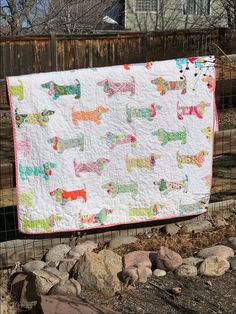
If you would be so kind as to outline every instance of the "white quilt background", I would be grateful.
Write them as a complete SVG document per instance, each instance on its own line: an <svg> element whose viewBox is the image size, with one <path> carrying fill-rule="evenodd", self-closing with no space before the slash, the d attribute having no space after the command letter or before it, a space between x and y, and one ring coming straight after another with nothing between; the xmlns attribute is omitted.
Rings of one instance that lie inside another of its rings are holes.
<svg viewBox="0 0 236 314"><path fill-rule="evenodd" d="M206 211L210 189L210 182L212 175L212 133L214 129L214 93L203 79L209 77L215 79L214 57L198 58L202 62L199 68L194 62L188 62L189 70L184 63L182 73L175 60L117 66L35 74L7 78L11 104L17 172L18 210L20 230L25 233L44 233L105 227L106 226L198 214ZM78 100L75 94L62 95L56 100L49 94L49 90L40 86L50 81L62 86L76 85L77 79L80 83L81 94ZM65 139L78 138L84 134L84 151L77 147L67 148L62 154L55 150L47 140L56 136ZM163 96L157 89L157 85L150 82L160 77L167 81L181 81L181 75L186 78L186 93L181 95L181 90L168 90ZM111 96L104 92L103 87L96 84L104 79L117 83L136 82L134 95L129 91L118 91ZM77 128L72 121L72 108L77 111L89 112L95 110L99 105L109 110L99 115L100 125L92 121L79 120ZM76 177L73 161L80 163L96 162L100 158L108 159L100 175L94 172L83 171ZM26 120L17 128L15 108L20 115L40 114L45 109L54 111L44 127L35 120ZM67 198L63 204L49 194L57 188L67 191L86 190L87 202L80 197L74 200ZM162 128L167 132L179 132L186 128L186 143L182 144L181 140L170 140L164 145L152 132ZM133 117L131 123L127 118L127 108L148 108L152 104L158 105L155 116L150 121L144 117ZM24 179L20 173L20 166L29 167L35 171L34 167L43 166L47 161L57 165L45 179L42 175L38 175L33 172ZM209 103L200 119L193 113L184 115L182 120L177 117L177 102L181 106L196 106L202 102ZM106 143L104 136L108 132L126 136L132 134L138 143L118 143L112 150ZM126 158L147 158L153 154L161 155L150 168L143 167L141 161L135 164L132 171L127 170ZM196 156L201 151L207 152L200 166L193 163L182 163L183 167L179 169L176 154ZM109 184L137 184L138 194L120 189L114 197L102 186ZM162 178L166 182L180 182L188 175L187 192L183 187L172 184L166 191L160 191L160 182ZM23 100L13 88L23 84ZM210 132L207 137L203 130L207 128ZM24 145L25 139L28 144Z"/></svg>

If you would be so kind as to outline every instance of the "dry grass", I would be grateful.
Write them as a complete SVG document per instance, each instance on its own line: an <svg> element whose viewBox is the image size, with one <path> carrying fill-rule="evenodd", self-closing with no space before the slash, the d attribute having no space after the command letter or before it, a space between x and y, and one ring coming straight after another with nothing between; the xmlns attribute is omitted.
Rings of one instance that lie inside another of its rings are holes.
<svg viewBox="0 0 236 314"><path fill-rule="evenodd" d="M219 216L212 217L211 221L213 225L212 230L195 233L179 233L175 235L171 236L165 234L160 232L149 235L139 235L139 241L128 245L124 245L114 250L114 251L120 255L124 255L129 252L137 250L152 251L157 251L161 246L165 246L179 253L182 257L186 257L193 256L196 252L202 248L208 247L219 244L226 244L228 238L236 235L236 217L235 213L231 213L233 214L227 219L225 219L227 225L218 227L217 224L217 220L219 220Z"/></svg>
<svg viewBox="0 0 236 314"><path fill-rule="evenodd" d="M8 281L9 277L8 274L2 273L1 271L0 276L0 298L1 296L0 303L0 313L3 314L15 314L18 312L18 308L17 304L13 301L10 295L8 287Z"/></svg>
<svg viewBox="0 0 236 314"><path fill-rule="evenodd" d="M228 109L221 111L218 112L219 124L220 131L221 130L232 129L236 128L236 108L231 108L233 109Z"/></svg>

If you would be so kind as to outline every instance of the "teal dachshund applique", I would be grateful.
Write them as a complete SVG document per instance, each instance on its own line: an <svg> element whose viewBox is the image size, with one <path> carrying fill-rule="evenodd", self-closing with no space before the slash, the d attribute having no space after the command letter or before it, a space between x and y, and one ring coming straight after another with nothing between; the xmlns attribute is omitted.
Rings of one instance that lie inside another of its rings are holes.
<svg viewBox="0 0 236 314"><path fill-rule="evenodd" d="M52 95L53 100L57 100L60 96L67 95L76 95L75 98L75 99L79 99L81 96L81 87L80 83L76 78L76 84L72 85L59 85L52 81L46 82L48 83L41 84L41 87L44 88L48 89L48 93L51 97Z"/></svg>

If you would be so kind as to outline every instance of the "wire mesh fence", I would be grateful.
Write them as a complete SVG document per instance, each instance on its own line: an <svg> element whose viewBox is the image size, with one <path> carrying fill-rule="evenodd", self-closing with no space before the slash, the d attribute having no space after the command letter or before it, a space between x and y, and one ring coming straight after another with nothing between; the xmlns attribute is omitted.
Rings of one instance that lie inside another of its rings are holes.
<svg viewBox="0 0 236 314"><path fill-rule="evenodd" d="M2 263L0 268L8 266L20 259L25 261L31 258L41 258L48 248L59 243L67 243L71 241L73 234L69 233L46 235L39 235L29 236L18 232L15 189L15 168L11 120L5 82L3 78L0 82L0 243L0 259ZM34 56L37 64L32 61L28 62L32 66L17 65L16 73L12 64L10 72L0 74L4 75L24 74L32 72L69 69L78 67L112 65L130 62L139 62L148 55L154 60L155 51L160 50L160 44L161 40L163 53L159 59L166 59L180 57L183 50L182 48L168 55L168 47L165 43L175 35L168 33L163 42L164 35L160 35L161 39L154 39L155 43L159 42L156 46L146 39L139 37L139 47L140 55L130 54L127 61L127 48L137 49L137 35L112 38L113 46L102 38L100 43L97 37L92 40L95 42L79 46L78 39L59 38L63 43L63 57L57 50L61 43L57 42L56 47L51 46L42 53L37 50L37 56ZM236 86L236 72L234 63L230 64L223 59L218 58L217 73L216 103L219 114L220 131L215 135L213 173L213 184L211 198L211 202L217 202L234 199L236 195ZM136 227L110 228L102 232L93 230L92 234L78 233L85 239L92 239L103 242L118 234L135 235L156 227L158 223L156 222L151 225L147 223ZM205 33L206 40L205 44L196 44L197 40L202 42L203 35L195 32L194 38L192 33L179 36L180 42L185 37L185 55L201 55L214 52L210 44L213 40L212 36L210 41ZM75 40L73 56L69 47L71 40ZM46 42L55 43L55 38L48 37ZM43 38L39 38L35 45L42 45ZM47 66L43 67L46 61L42 58L47 58L51 60ZM118 53L115 48L116 44L118 48L127 47ZM77 58L84 55L83 65ZM183 43L177 42L175 47L182 47ZM106 45L110 46L110 55L106 56L109 52ZM226 49L232 55L234 47L230 50ZM97 61L101 56L105 56L103 60ZM20 50L17 45L15 54ZM70 60L66 64L66 57ZM223 203L219 203L215 209ZM82 47L86 50L81 52ZM95 52L94 44L97 48ZM149 54L152 49L152 55Z"/></svg>

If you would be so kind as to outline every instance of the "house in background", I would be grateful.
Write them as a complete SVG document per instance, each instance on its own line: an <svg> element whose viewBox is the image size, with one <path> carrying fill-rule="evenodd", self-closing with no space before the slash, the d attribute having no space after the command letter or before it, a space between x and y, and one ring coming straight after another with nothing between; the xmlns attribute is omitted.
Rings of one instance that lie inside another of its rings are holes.
<svg viewBox="0 0 236 314"><path fill-rule="evenodd" d="M125 28L134 31L144 31L165 30L182 29L205 28L228 27L227 13L222 4L222 0L125 0Z"/></svg>

